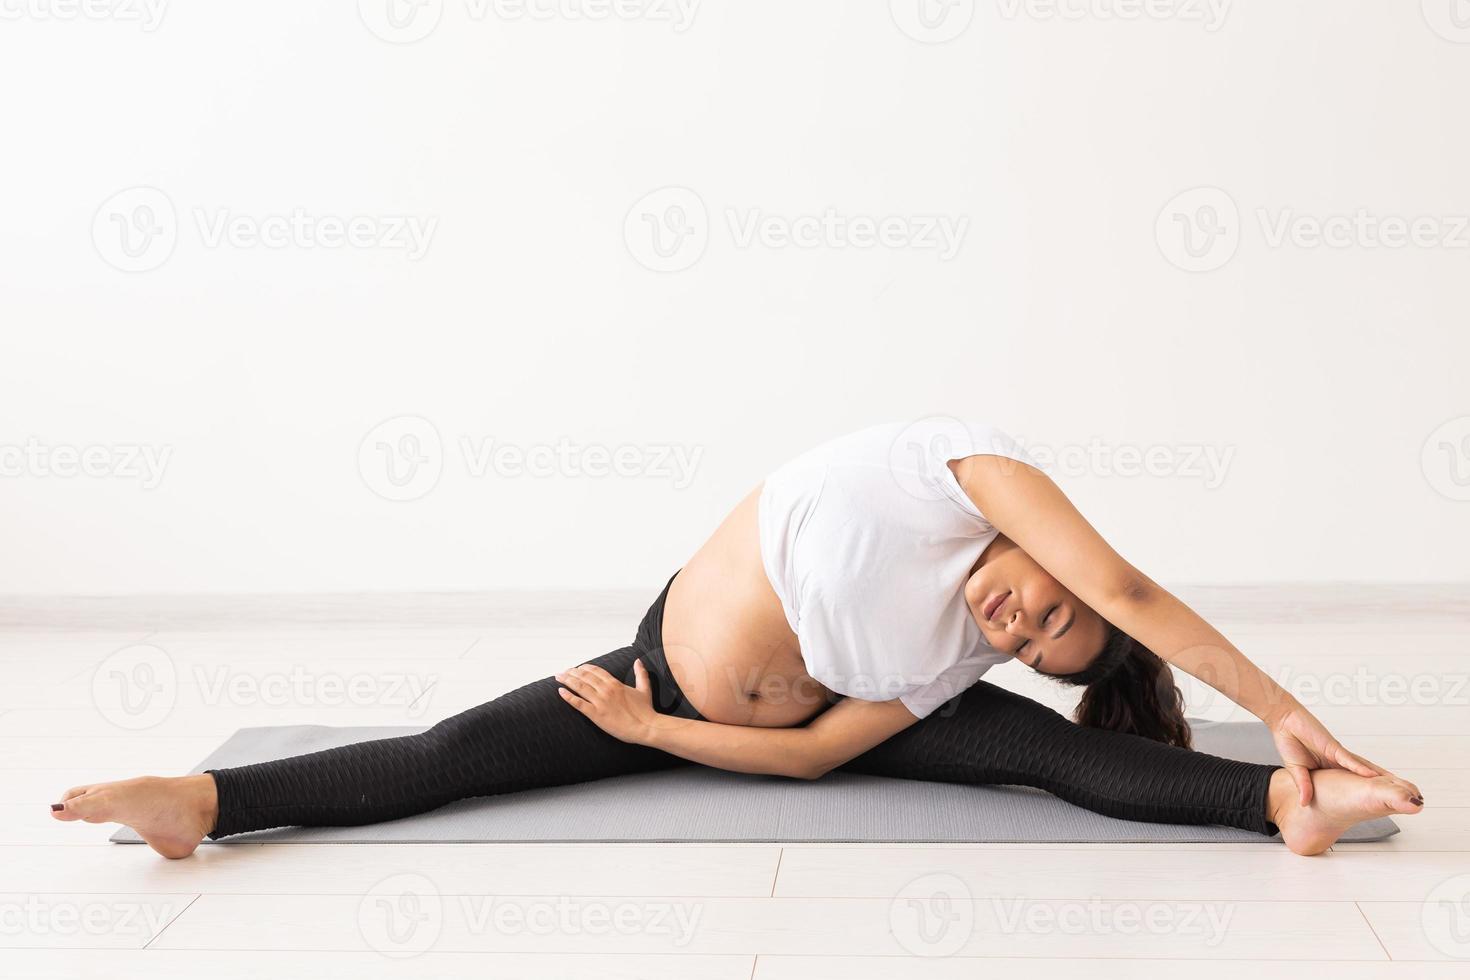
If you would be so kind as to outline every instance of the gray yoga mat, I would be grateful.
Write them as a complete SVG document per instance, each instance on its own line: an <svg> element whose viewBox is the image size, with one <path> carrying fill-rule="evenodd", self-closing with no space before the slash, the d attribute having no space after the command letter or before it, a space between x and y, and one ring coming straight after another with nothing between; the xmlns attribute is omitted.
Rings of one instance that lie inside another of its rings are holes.
<svg viewBox="0 0 1470 980"><path fill-rule="evenodd" d="M664 771L459 801L425 814L357 827L281 828L231 836L215 843L721 842L1122 842L1267 842L1278 839L1232 828L1146 823L1107 818L1027 787L968 786L833 772L814 782L738 774L693 765ZM196 772L286 757L355 742L423 731L418 727L283 726L240 729L192 771ZM1278 761L1268 731L1259 723L1196 723L1195 739L1198 750L1245 761L1269 763ZM1354 826L1341 840L1355 842L1380 840L1400 832L1391 819L1380 818ZM115 843L142 843L134 832L126 828L111 836Z"/></svg>

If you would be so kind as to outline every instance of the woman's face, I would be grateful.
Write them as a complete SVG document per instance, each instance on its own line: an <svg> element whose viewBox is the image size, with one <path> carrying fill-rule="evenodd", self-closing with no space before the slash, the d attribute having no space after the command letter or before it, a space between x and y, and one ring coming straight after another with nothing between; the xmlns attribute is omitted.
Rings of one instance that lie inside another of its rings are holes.
<svg viewBox="0 0 1470 980"><path fill-rule="evenodd" d="M1017 546L1002 535L988 546L966 584L964 596L985 640L995 649L1010 654L1032 668L1047 674L1070 674L1084 669L1103 650L1109 625Z"/></svg>

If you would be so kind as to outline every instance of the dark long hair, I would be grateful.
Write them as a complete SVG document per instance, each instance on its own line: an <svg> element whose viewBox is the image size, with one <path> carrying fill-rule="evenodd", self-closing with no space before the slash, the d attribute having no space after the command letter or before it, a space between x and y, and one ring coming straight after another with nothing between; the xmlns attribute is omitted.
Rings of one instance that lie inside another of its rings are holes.
<svg viewBox="0 0 1470 980"><path fill-rule="evenodd" d="M1190 727L1185 719L1183 697L1167 664L1154 653L1109 623L1107 640L1101 653L1085 669L1069 674L1052 676L1063 683L1085 688L1074 717L1079 725L1128 733L1187 749L1192 748Z"/></svg>

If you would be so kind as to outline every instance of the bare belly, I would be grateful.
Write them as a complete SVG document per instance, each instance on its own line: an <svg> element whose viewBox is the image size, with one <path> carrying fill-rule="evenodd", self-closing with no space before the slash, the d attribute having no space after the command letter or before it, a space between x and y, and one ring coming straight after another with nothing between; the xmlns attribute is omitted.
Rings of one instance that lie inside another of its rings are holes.
<svg viewBox="0 0 1470 980"><path fill-rule="evenodd" d="M662 636L669 668L676 683L700 715L713 722L760 727L793 727L811 718L830 704L830 692L806 673L796 635L790 629L779 601L765 574L760 555L757 516L759 486L734 509L673 580L665 603Z"/></svg>

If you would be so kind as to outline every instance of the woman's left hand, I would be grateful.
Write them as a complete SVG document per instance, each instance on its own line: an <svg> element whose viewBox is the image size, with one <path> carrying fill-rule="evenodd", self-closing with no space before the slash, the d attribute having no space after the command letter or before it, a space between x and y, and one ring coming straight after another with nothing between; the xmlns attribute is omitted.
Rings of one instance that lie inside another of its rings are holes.
<svg viewBox="0 0 1470 980"><path fill-rule="evenodd" d="M1346 749L1309 710L1296 702L1270 725L1275 744L1286 768L1298 787L1302 806L1310 804L1313 794L1310 770L1325 768L1340 768L1361 776L1370 777L1392 774Z"/></svg>
<svg viewBox="0 0 1470 980"><path fill-rule="evenodd" d="M635 686L630 687L599 666L584 664L556 674L555 679L563 685L558 691L564 700L591 720L602 730L624 742L642 744L646 738L656 714L652 705L651 685L646 669L639 658L634 662Z"/></svg>

